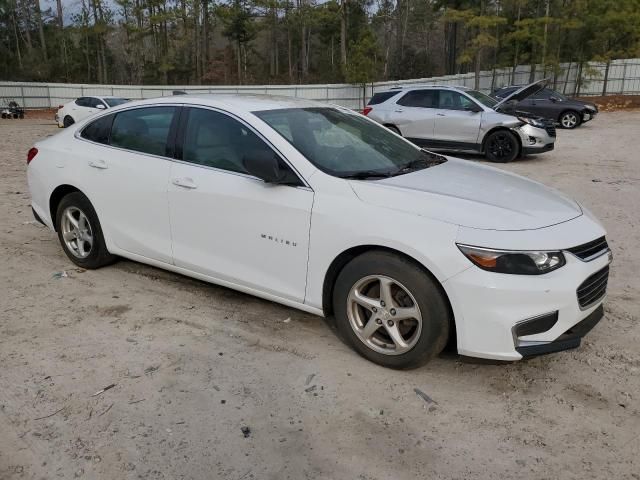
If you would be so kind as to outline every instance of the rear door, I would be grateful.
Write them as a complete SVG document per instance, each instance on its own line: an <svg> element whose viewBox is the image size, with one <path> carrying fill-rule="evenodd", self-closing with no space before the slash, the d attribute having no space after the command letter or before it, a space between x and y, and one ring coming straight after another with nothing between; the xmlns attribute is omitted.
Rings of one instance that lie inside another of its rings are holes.
<svg viewBox="0 0 640 480"><path fill-rule="evenodd" d="M478 111L478 105L466 96L453 90L447 90L443 89L438 91L438 108L436 112L434 131L434 137L438 142L454 148L465 149L477 149L478 138L482 117L482 112Z"/></svg>
<svg viewBox="0 0 640 480"><path fill-rule="evenodd" d="M393 123L398 126L403 136L408 138L419 144L429 142L422 142L422 140L431 140L434 136L434 125L437 103L437 94L435 90L431 89L425 89L423 90L411 90L399 98L396 102L395 108L392 114Z"/></svg>
<svg viewBox="0 0 640 480"><path fill-rule="evenodd" d="M131 109L104 116L91 123L81 131L80 138L85 141L82 148L78 149L76 166L83 171L78 173L84 181L83 190L91 193L90 198L96 209L105 233L117 247L127 252L167 263L172 262L167 189L173 153L173 139L179 106L154 106Z"/></svg>

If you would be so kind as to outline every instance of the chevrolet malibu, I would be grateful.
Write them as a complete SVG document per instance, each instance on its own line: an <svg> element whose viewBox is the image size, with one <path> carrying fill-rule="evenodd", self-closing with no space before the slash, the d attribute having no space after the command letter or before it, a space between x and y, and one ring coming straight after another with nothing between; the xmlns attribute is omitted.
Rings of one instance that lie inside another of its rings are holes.
<svg viewBox="0 0 640 480"><path fill-rule="evenodd" d="M427 152L384 127L350 110L296 99L264 96L186 96L132 102L96 115L36 144L28 153L28 177L35 217L56 232L65 254L78 266L91 269L108 265L120 256L255 295L318 315L334 315L340 335L362 356L387 367L406 368L424 364L452 341L461 355L509 361L575 347L602 316L611 256L601 224L580 204L541 184L496 169Z"/></svg>

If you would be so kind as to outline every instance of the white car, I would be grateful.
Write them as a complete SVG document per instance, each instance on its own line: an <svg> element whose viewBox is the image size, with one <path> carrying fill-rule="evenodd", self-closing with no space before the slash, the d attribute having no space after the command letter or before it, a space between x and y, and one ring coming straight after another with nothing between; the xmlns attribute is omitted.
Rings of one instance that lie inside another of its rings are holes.
<svg viewBox="0 0 640 480"><path fill-rule="evenodd" d="M54 119L60 128L65 128L106 109L121 105L130 100L112 96L89 96L87 97L80 97L64 105L60 105Z"/></svg>
<svg viewBox="0 0 640 480"><path fill-rule="evenodd" d="M440 352L451 338L460 354L508 361L578 346L583 335L601 319L611 257L602 225L580 204L543 185L487 166L428 153L366 117L346 109L285 97L217 95L185 96L133 102L111 110L37 143L28 153L28 178L35 217L57 233L67 257L82 268L99 268L120 256L238 290L319 315L334 315L340 332L357 351L370 360L389 367L404 368L422 364Z"/></svg>

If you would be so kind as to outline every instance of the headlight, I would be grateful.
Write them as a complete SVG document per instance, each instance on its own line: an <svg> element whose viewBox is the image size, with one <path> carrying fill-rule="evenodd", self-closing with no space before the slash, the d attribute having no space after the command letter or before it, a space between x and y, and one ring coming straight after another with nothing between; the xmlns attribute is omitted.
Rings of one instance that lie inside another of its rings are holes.
<svg viewBox="0 0 640 480"><path fill-rule="evenodd" d="M519 120L523 122L538 128L544 128L546 124L542 121L534 118L522 117L518 117Z"/></svg>
<svg viewBox="0 0 640 480"><path fill-rule="evenodd" d="M522 251L496 250L457 244L462 253L477 266L485 270L498 273L528 275L538 275L546 273L562 267L566 263L564 255L559 251Z"/></svg>

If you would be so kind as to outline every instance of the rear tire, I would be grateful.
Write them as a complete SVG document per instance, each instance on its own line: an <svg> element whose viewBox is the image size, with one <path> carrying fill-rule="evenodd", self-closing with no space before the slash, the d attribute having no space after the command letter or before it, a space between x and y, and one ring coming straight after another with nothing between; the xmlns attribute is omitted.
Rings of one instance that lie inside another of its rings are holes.
<svg viewBox="0 0 640 480"><path fill-rule="evenodd" d="M505 163L513 161L519 154L520 146L515 134L507 130L499 130L492 133L486 138L485 145L485 156L489 161L499 163Z"/></svg>
<svg viewBox="0 0 640 480"><path fill-rule="evenodd" d="M559 119L560 126L564 129L573 129L577 127L581 124L581 117L579 113L573 110L569 110L562 113Z"/></svg>
<svg viewBox="0 0 640 480"><path fill-rule="evenodd" d="M74 264L87 269L95 269L112 263L118 258L108 252L98 217L91 203L85 195L79 192L74 192L64 196L57 207L56 220L56 228L61 245L65 253Z"/></svg>
<svg viewBox="0 0 640 480"><path fill-rule="evenodd" d="M73 118L69 116L65 116L63 122L64 129L74 124L75 122Z"/></svg>
<svg viewBox="0 0 640 480"><path fill-rule="evenodd" d="M443 350L448 341L450 326L450 315L447 302L436 281L410 260L389 252L371 251L358 256L345 266L336 279L333 296L333 305L337 328L341 335L360 355L382 366L399 369L415 368L426 363Z"/></svg>

